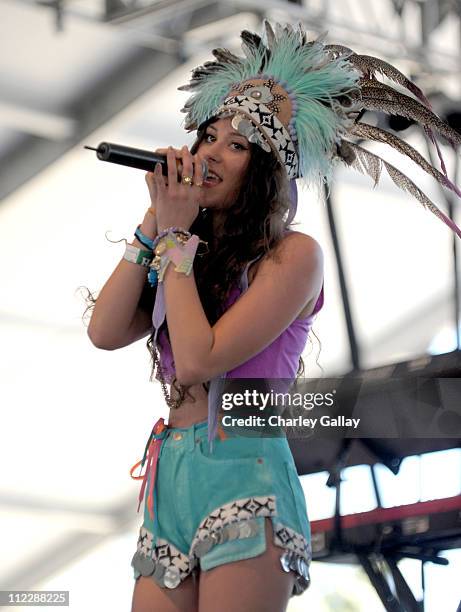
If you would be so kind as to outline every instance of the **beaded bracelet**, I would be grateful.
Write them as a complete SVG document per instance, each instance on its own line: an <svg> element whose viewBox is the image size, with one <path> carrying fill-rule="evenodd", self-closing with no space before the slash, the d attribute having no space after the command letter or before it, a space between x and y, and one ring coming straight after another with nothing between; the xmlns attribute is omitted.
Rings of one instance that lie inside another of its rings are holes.
<svg viewBox="0 0 461 612"><path fill-rule="evenodd" d="M191 236L190 232L178 227L171 227L164 230L153 240L152 244L152 248L154 251L159 243L164 238L170 233L177 236L180 243L184 245ZM151 265L148 276L148 281L152 288L157 285L159 279L157 269ZM160 253L156 253L156 261L158 265L160 262Z"/></svg>
<svg viewBox="0 0 461 612"><path fill-rule="evenodd" d="M155 249L155 255L150 265L150 269L157 273L157 282L163 282L165 271L171 261L175 264L175 270L190 276L197 247L200 240L198 236L194 235L187 236L181 235L177 232L173 232L171 227L167 234L161 237L161 242L158 243Z"/></svg>
<svg viewBox="0 0 461 612"><path fill-rule="evenodd" d="M154 239L152 248L155 249L156 246L160 240L166 236L171 232L172 233L186 236L189 238L191 237L191 233L181 228L177 227L171 227L164 230Z"/></svg>
<svg viewBox="0 0 461 612"><path fill-rule="evenodd" d="M151 287L154 288L158 283L158 276L157 272L154 268L150 267L149 266L149 271L147 279Z"/></svg>
<svg viewBox="0 0 461 612"><path fill-rule="evenodd" d="M154 256L150 266L148 278L151 287L155 287L159 281L162 282L168 264L172 261L176 264L175 270L190 275L192 268L193 262L199 243L208 244L189 232L179 227L171 227L165 229L154 239L153 244Z"/></svg>

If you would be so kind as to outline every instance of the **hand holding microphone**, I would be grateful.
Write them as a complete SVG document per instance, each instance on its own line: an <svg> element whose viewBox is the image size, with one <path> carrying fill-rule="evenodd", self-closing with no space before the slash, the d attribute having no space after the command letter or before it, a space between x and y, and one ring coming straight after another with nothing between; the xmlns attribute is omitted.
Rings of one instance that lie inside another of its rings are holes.
<svg viewBox="0 0 461 612"><path fill-rule="evenodd" d="M102 141L96 149L85 145L87 149L96 151L98 159L148 171L145 179L149 189L151 201L150 214L146 213L145 222L149 220L149 226L160 232L167 227L178 226L188 230L198 213L200 204L200 189L208 173L208 167L205 159L197 166L196 161L186 146L181 149L158 149L153 152Z"/></svg>
<svg viewBox="0 0 461 612"><path fill-rule="evenodd" d="M202 198L203 173L201 164L194 164L194 158L186 146L185 146L179 151L169 147L167 151L167 162L168 172L167 181L162 175L160 164L157 164L154 173L148 173L146 179L151 195L154 199L158 229L159 233L169 227L178 227L188 231L199 212L200 202ZM182 163L182 174L178 177L177 170L178 155Z"/></svg>
<svg viewBox="0 0 461 612"><path fill-rule="evenodd" d="M97 148L86 146L84 148L95 151L97 156L100 160L118 164L143 170L150 172L154 171L156 163L160 163L163 175L168 177L167 156L159 152L167 149L159 149L155 152L129 147L123 145L107 142L101 142ZM206 178L208 171L207 162L202 159L202 169L203 177ZM176 163L179 176L181 172L181 159L177 158Z"/></svg>

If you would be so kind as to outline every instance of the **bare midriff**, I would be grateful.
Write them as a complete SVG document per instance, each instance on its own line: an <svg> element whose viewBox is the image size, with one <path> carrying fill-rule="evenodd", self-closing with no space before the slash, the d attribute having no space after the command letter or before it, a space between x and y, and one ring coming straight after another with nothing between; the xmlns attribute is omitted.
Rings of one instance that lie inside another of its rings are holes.
<svg viewBox="0 0 461 612"><path fill-rule="evenodd" d="M168 423L170 427L188 427L194 424L207 420L208 416L208 394L201 383L190 386L189 393L196 398L195 403L190 397L186 396L181 406L177 409L170 409ZM310 301L300 313L297 318L300 319L306 318L314 310L316 299ZM170 384L169 389L170 394L172 394L172 398L176 398L178 394Z"/></svg>
<svg viewBox="0 0 461 612"><path fill-rule="evenodd" d="M190 386L189 393L196 399L195 403L187 394L183 402L178 409L170 409L168 423L169 427L188 427L194 424L207 420L208 414L208 394L201 383ZM169 391L175 399L178 395L174 388L170 385Z"/></svg>

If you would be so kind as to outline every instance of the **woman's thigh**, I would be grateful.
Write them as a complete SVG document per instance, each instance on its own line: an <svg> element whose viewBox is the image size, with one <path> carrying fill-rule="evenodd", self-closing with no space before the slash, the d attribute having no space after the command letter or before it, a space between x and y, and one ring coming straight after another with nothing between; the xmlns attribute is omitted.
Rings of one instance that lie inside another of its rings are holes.
<svg viewBox="0 0 461 612"><path fill-rule="evenodd" d="M266 545L266 551L257 557L228 563L200 573L199 584L199 612L216 612L216 602L219 601L219 612L284 612L293 591L295 577L293 572L286 573L282 568L280 561L281 549L273 544L273 535L271 519L265 519Z"/></svg>
<svg viewBox="0 0 461 612"><path fill-rule="evenodd" d="M193 576L189 576L177 587L173 589L163 588L159 586L149 577L140 576L136 581L133 595L131 612L198 612L198 582L196 583Z"/></svg>

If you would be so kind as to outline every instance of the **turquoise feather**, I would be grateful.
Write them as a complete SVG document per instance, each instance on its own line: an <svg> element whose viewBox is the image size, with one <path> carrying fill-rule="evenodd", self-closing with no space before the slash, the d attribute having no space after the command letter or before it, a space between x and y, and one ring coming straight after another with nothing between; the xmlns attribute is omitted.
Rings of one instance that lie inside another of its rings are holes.
<svg viewBox="0 0 461 612"><path fill-rule="evenodd" d="M335 165L341 161L362 171L362 167L356 160L357 155L368 162L362 166L376 181L377 163L375 156L347 139L354 137L354 126L362 126L355 136L364 136L363 129L370 126L359 122L364 110L375 108L380 111L411 116L418 124L422 125L437 149L445 177L432 167L432 176L459 195L460 190L447 179L444 162L432 131L437 131L446 136L454 148L460 136L431 111L429 102L418 87L393 66L375 57L357 54L344 45L325 45L326 32L313 41L308 41L304 27L276 24L274 29L266 20L262 36L246 31L241 34L244 57L238 57L224 49L215 49L213 53L217 61L207 62L193 71L190 83L179 88L193 92L182 111L187 113L185 124L187 130L194 130L206 120L216 115L225 98L242 83L251 79L272 77L297 104L287 128L298 156L297 176L302 179L301 186L326 183L329 190ZM394 181L424 204L461 237L461 230L433 204L410 179L383 160ZM429 164L420 162L416 153L403 142L396 143L394 138L386 138L387 131L369 129L365 133L366 137L388 144L409 157L427 171ZM380 73L408 89L418 100L406 96L377 80L374 73ZM286 166L289 176L296 174L296 165L291 158ZM375 99L374 89L386 92L386 99ZM265 129L253 120L263 135Z"/></svg>
<svg viewBox="0 0 461 612"><path fill-rule="evenodd" d="M356 89L361 73L344 58L332 59L324 49L322 42L324 34L316 41L305 44L306 37L303 29L295 30L291 27L277 28L275 35L267 21L260 45L259 38L249 33L242 46L245 56L238 62L210 62L199 68L193 73L191 87L194 93L184 106L187 113L186 129L193 129L216 114L217 109L236 84L264 74L271 76L285 88L296 100L298 109L292 122L296 132L299 161L299 175L309 182L330 180L333 172L330 155L332 149L351 124L337 98L339 95L344 96ZM334 111L330 106L333 102L336 106Z"/></svg>

